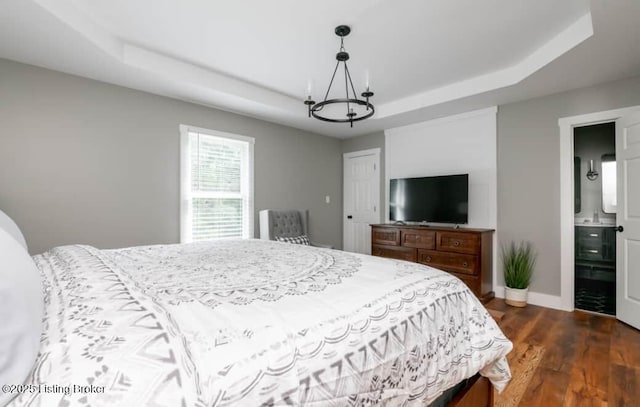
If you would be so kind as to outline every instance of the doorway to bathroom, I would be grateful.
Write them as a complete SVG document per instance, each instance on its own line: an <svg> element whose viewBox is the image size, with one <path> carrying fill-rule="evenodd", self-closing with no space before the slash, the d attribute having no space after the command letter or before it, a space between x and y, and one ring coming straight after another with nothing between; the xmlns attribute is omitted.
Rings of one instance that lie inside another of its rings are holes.
<svg viewBox="0 0 640 407"><path fill-rule="evenodd" d="M575 244L574 307L578 309L616 316L616 215L617 209L615 139L616 130L615 121L597 124L575 127L573 132L574 140L574 240Z"/></svg>
<svg viewBox="0 0 640 407"><path fill-rule="evenodd" d="M640 331L640 105L623 108L560 118L558 122L560 130L560 220L559 224L560 236L560 289L561 293L559 307L569 311L575 310L575 279L576 245L575 239L576 223L576 209L574 181L575 165L574 128L615 122L615 155L617 184L616 199L615 255L616 259L615 317ZM580 170L589 172L591 163L589 158L584 165L581 159ZM600 178L602 169L594 161L594 167ZM580 176L581 183L585 182L586 173ZM587 214L580 225L585 226Z"/></svg>

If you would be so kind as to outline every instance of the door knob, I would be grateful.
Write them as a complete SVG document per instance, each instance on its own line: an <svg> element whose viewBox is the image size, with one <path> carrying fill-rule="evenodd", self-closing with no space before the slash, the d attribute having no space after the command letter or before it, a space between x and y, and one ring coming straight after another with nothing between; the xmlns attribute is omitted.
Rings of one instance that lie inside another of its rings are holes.
<svg viewBox="0 0 640 407"><path fill-rule="evenodd" d="M347 218L348 219L352 219L352 215L348 215Z"/></svg>
<svg viewBox="0 0 640 407"><path fill-rule="evenodd" d="M616 231L621 232L625 231L624 230L623 226L618 226L616 229Z"/></svg>

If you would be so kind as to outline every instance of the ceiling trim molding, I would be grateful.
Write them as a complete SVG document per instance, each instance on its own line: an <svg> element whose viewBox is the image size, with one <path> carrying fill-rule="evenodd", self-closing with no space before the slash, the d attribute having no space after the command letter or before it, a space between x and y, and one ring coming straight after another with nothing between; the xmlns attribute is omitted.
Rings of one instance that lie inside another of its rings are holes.
<svg viewBox="0 0 640 407"><path fill-rule="evenodd" d="M232 105L236 109L244 102L253 107L246 110L255 114L260 114L268 111L272 114L276 112L289 116L292 112L303 111L301 100L279 92L196 65L178 58L169 56L138 46L123 41L86 17L69 2L62 0L33 0L40 6L109 55L124 64L153 73L158 74L168 79L193 85L214 98L224 109L227 104Z"/></svg>
<svg viewBox="0 0 640 407"><path fill-rule="evenodd" d="M513 85L525 79L541 68L548 64L593 35L593 29L591 13L587 13L538 49L513 66L487 74L461 81L435 89L383 104L378 107L378 118L384 118L482 93Z"/></svg>
<svg viewBox="0 0 640 407"><path fill-rule="evenodd" d="M169 79L189 83L216 95L220 103L224 103L227 97L245 101L251 104L262 105L272 111L280 111L284 114L296 110L301 110L302 104L301 100L218 72L172 57L130 44L125 43L122 62L133 67L158 74Z"/></svg>
<svg viewBox="0 0 640 407"><path fill-rule="evenodd" d="M123 58L123 42L106 30L89 19L73 6L71 2L56 0L32 0L38 5L45 10L83 36L111 56L120 60Z"/></svg>
<svg viewBox="0 0 640 407"><path fill-rule="evenodd" d="M195 103L312 131L320 129L304 122L306 109L299 98L208 68L127 42L89 18L71 2L64 0L32 0L42 8L121 64L155 75L188 90L193 97L185 98L184 94L176 96ZM378 105L372 122L386 122L401 115L511 86L520 82L592 36L594 32L591 12L587 12L553 38L515 64L495 71Z"/></svg>

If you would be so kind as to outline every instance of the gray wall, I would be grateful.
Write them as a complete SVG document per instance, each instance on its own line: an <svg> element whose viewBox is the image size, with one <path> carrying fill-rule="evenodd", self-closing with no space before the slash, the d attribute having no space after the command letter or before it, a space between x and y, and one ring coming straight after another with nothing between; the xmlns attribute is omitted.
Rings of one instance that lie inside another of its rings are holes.
<svg viewBox="0 0 640 407"><path fill-rule="evenodd" d="M574 155L581 158L580 169L581 205L581 211L575 214L575 218L586 218L592 220L596 211L600 220L605 219L616 219L615 213L604 213L602 209L602 178L601 163L603 154L615 154L615 123L608 123L596 125L579 127L574 130ZM599 172L598 178L594 180L589 180L586 176L591 159L594 163L594 169Z"/></svg>
<svg viewBox="0 0 640 407"><path fill-rule="evenodd" d="M365 135L342 140L342 154L346 153L376 148L380 148L380 192L381 196L380 203L381 209L386 207L385 180L385 133L382 131ZM380 209L380 222L384 222L385 216L384 211ZM343 212L343 218L345 216Z"/></svg>
<svg viewBox="0 0 640 407"><path fill-rule="evenodd" d="M179 123L255 137L255 189L256 231L258 227L257 210L265 208L308 208L310 212L310 233L315 241L341 247L342 179L341 140L331 138L222 111L0 59L0 208L14 218L24 232L32 253L38 253L58 245L80 243L106 248L159 243L171 243L179 241ZM331 195L331 204L325 204L324 195Z"/></svg>
<svg viewBox="0 0 640 407"><path fill-rule="evenodd" d="M501 106L498 115L498 234L500 244L512 241L529 240L534 244L539 254L531 291L560 296L560 180L560 151L558 118L640 105L640 76L629 79ZM502 268L499 263L498 274L498 284L503 285Z"/></svg>

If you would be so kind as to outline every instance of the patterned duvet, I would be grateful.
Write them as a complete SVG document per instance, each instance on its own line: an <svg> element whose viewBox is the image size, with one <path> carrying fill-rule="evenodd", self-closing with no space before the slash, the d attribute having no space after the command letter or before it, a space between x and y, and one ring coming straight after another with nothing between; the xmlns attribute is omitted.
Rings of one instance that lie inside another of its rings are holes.
<svg viewBox="0 0 640 407"><path fill-rule="evenodd" d="M260 240L247 240L139 247L104 251L88 246L63 246L33 258L42 273L46 290L46 312L41 351L28 384L40 385L36 391L20 394L9 406L48 406L52 405L131 406L425 406L448 388L479 371L501 390L511 378L505 356L513 348L481 304L459 279L423 265L331 250Z"/></svg>

